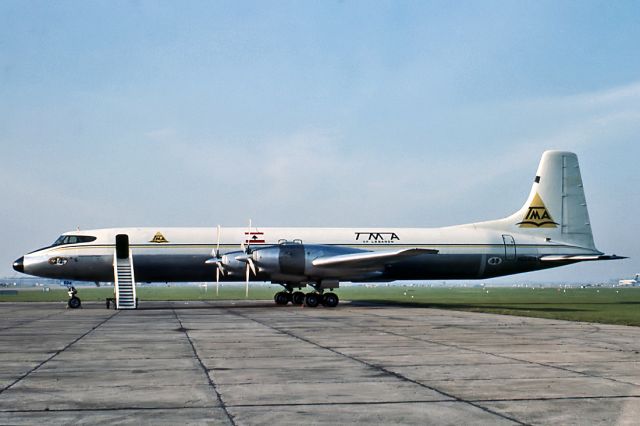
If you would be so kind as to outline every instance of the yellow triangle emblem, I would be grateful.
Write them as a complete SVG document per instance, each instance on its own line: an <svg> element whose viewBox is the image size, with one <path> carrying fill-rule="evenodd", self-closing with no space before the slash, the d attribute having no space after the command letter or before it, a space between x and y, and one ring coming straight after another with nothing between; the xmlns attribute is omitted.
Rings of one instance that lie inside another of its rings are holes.
<svg viewBox="0 0 640 426"><path fill-rule="evenodd" d="M165 238L161 232L157 232L154 236L149 242L158 243L168 243L169 241Z"/></svg>
<svg viewBox="0 0 640 426"><path fill-rule="evenodd" d="M556 228L558 224L553 219L538 193L536 193L524 217L521 222L517 223L521 228Z"/></svg>

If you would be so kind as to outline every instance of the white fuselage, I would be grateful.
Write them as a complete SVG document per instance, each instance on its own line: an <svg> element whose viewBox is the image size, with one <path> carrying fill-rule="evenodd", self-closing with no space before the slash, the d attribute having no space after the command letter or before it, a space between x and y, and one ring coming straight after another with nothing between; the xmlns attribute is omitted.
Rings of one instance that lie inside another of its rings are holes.
<svg viewBox="0 0 640 426"><path fill-rule="evenodd" d="M478 279L559 266L541 263L538 259L543 255L572 254L578 255L600 253L590 249L548 240L543 235L535 236L494 229L491 222L439 228L254 228L249 232L244 228L222 228L219 247L222 254L240 250L240 244L258 240L249 246L255 248L276 245L280 240L301 241L303 245L311 244L371 251L405 248L425 248L439 250L437 255L417 256L375 276L319 277L308 276L309 281L318 278L334 278L343 280L374 281L404 279ZM205 264L217 246L217 228L113 228L70 232L63 235L96 237L92 242L70 243L44 248L24 256L24 272L33 275L64 279L94 281L113 281L114 238L118 234L128 235L138 281L212 281L215 276L215 265ZM241 280L245 277L240 274L227 274L222 280ZM270 280L274 278L259 274L253 280Z"/></svg>

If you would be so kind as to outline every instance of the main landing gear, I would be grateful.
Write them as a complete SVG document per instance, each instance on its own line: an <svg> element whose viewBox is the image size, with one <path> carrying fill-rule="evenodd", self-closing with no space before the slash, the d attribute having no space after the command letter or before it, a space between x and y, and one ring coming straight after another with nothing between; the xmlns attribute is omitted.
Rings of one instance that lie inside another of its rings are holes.
<svg viewBox="0 0 640 426"><path fill-rule="evenodd" d="M334 308L339 304L339 298L335 293L331 292L324 293L314 292L304 293L300 291L282 291L275 294L274 299L275 303L279 305L286 305L290 302L294 305L304 305L308 307L316 307L320 304L326 307Z"/></svg>
<svg viewBox="0 0 640 426"><path fill-rule="evenodd" d="M76 309L81 307L81 302L80 298L76 296L78 292L77 291L74 286L70 286L68 289L69 300L68 301L68 307L72 309Z"/></svg>

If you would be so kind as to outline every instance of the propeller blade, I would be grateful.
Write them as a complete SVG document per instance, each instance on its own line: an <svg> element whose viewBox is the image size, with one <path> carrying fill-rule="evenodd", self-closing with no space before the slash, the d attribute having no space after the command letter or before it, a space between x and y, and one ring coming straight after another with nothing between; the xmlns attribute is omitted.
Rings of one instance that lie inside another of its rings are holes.
<svg viewBox="0 0 640 426"><path fill-rule="evenodd" d="M221 225L217 225L217 235L216 252L215 257L219 258L220 257L220 253L219 249L220 245L221 229Z"/></svg>
<svg viewBox="0 0 640 426"><path fill-rule="evenodd" d="M256 269L255 265L251 257L250 256L247 260L247 262L251 270L251 272L255 275L253 276L257 276Z"/></svg>
<svg viewBox="0 0 640 426"><path fill-rule="evenodd" d="M244 239L243 241L242 246L243 251L245 251L245 253L249 253L250 251L251 235L252 221L253 220L249 219L249 223L248 232L245 233L245 239L247 243L247 246L245 250L244 243Z"/></svg>
<svg viewBox="0 0 640 426"><path fill-rule="evenodd" d="M226 273L224 267L224 266L221 260L220 259L216 261L217 269L217 274L221 274L220 273L224 276Z"/></svg>
<svg viewBox="0 0 640 426"><path fill-rule="evenodd" d="M245 292L245 298L248 298L249 290L249 277L250 269L249 264L247 264L246 269L246 273Z"/></svg>

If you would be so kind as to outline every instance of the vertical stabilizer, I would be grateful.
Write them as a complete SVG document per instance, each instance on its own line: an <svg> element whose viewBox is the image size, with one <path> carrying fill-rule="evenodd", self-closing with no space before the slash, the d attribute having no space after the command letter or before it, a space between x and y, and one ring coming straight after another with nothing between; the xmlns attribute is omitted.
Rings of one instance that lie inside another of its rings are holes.
<svg viewBox="0 0 640 426"><path fill-rule="evenodd" d="M578 161L576 154L562 151L545 151L542 156L530 194L525 204L518 212L506 219L520 233L534 234L586 248L595 249Z"/></svg>

